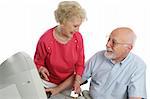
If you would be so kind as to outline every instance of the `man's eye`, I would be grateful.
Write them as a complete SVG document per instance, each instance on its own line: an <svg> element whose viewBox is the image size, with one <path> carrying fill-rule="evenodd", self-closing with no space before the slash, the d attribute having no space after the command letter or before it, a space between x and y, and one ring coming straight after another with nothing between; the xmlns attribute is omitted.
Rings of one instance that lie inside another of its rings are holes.
<svg viewBox="0 0 150 99"><path fill-rule="evenodd" d="M114 41L112 41L112 44L115 45L117 43Z"/></svg>
<svg viewBox="0 0 150 99"><path fill-rule="evenodd" d="M78 25L74 25L75 28L79 26Z"/></svg>

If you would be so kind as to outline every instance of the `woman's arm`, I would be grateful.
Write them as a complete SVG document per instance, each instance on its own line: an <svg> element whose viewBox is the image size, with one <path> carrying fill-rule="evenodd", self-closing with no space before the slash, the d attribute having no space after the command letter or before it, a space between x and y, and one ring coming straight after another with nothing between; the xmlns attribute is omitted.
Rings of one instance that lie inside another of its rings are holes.
<svg viewBox="0 0 150 99"><path fill-rule="evenodd" d="M51 92L53 96L54 95L55 95L61 92L66 89L71 88L72 88L75 76L74 74L68 78L63 82L57 86L53 88L50 88L46 89L46 92Z"/></svg>

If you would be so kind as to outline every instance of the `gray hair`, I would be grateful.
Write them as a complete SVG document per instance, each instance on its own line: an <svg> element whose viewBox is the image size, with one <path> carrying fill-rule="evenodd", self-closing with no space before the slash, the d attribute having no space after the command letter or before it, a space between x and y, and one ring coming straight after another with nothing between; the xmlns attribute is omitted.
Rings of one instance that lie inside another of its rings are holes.
<svg viewBox="0 0 150 99"><path fill-rule="evenodd" d="M78 17L82 19L83 22L86 17L86 14L84 9L82 8L78 2L74 1L63 1L59 3L58 7L55 11L55 13L54 11L56 21L61 24L62 23L66 22L67 21L73 17Z"/></svg>

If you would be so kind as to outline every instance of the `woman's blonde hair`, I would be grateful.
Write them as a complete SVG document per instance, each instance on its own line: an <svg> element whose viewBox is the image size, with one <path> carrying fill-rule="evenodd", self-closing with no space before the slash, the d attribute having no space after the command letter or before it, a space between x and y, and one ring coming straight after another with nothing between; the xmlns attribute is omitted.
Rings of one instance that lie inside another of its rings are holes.
<svg viewBox="0 0 150 99"><path fill-rule="evenodd" d="M73 17L80 17L83 22L86 17L86 14L84 9L80 6L80 4L75 1L62 1L64 2L60 2L57 9L55 11L55 18L57 22L61 24L67 21Z"/></svg>

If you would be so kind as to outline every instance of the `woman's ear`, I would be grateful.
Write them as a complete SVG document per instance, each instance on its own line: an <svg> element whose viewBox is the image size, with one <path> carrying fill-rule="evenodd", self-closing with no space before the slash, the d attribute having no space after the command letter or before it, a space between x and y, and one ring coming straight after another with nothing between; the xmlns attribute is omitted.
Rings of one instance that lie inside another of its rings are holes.
<svg viewBox="0 0 150 99"><path fill-rule="evenodd" d="M61 29L64 28L64 24L62 24L64 23L60 24L60 27Z"/></svg>

